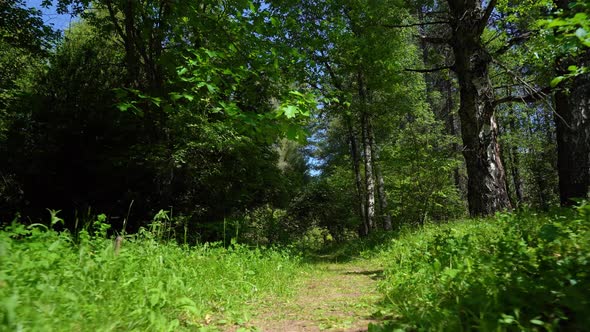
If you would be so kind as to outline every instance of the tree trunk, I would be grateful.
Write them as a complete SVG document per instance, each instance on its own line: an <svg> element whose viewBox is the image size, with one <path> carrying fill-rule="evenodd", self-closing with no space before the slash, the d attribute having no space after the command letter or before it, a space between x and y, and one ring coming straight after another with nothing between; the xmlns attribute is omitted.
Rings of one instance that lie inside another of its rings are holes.
<svg viewBox="0 0 590 332"><path fill-rule="evenodd" d="M371 147L371 137L372 133L370 121L370 116L367 109L368 93L365 83L365 79L361 67L357 74L357 79L359 99L360 109L362 137L364 158L365 176L365 202L365 215L369 233L374 229L375 205L375 185L373 167L373 161Z"/></svg>
<svg viewBox="0 0 590 332"><path fill-rule="evenodd" d="M380 168L378 164L379 158L375 141L375 136L371 127L370 132L371 134L370 139L374 173L377 185L377 191L379 202L380 215L382 216L383 220L382 226L385 231L389 231L393 229L392 224L392 219L391 215L388 210L388 205L387 198L385 190L385 184Z"/></svg>
<svg viewBox="0 0 590 332"><path fill-rule="evenodd" d="M445 81L446 99L445 106L447 115L446 128L447 132L454 137L458 137L461 129L455 114L453 112L454 105L453 98L452 83L450 79ZM467 186L465 182L465 177L461 175L461 168L464 166L461 164L456 167L453 171L453 177L455 186L461 195L462 199L467 197ZM461 146L457 143L453 143L452 146L453 151L457 154L461 152Z"/></svg>
<svg viewBox="0 0 590 332"><path fill-rule="evenodd" d="M370 121L368 113L363 111L361 124L363 129L363 148L365 157L364 161L365 171L365 193L366 197L365 206L365 213L368 229L369 227L369 232L374 229L375 203L375 184L373 170L373 164L370 140L371 134Z"/></svg>
<svg viewBox="0 0 590 332"><path fill-rule="evenodd" d="M574 204L573 198L579 198L583 199L588 198L590 182L590 75L584 75L573 80L569 96L562 90L555 92L555 109L557 114L555 118L558 153L558 166L560 201L563 206L568 206Z"/></svg>
<svg viewBox="0 0 590 332"><path fill-rule="evenodd" d="M369 231L368 225L365 214L365 205L363 199L362 177L360 171L360 162L357 139L357 136L352 125L350 118L347 118L347 123L349 138L351 158L355 180L356 194L358 205L357 205L359 216L361 221L361 225L359 227L359 236L363 237L367 235Z"/></svg>
<svg viewBox="0 0 590 332"><path fill-rule="evenodd" d="M514 188L516 199L516 206L518 206L522 203L523 199L523 184L522 179L520 175L520 162L518 152L518 147L513 144L510 146L509 153L510 159L512 163L511 172L511 176L514 184ZM511 119L509 123L510 127L510 131L513 132L516 130L515 127L514 119Z"/></svg>
<svg viewBox="0 0 590 332"><path fill-rule="evenodd" d="M448 0L451 17L452 34L450 43L456 60L453 69L457 75L460 87L460 104L459 111L464 148L463 153L466 163L468 175L468 193L469 211L472 216L489 215L499 211L511 208L505 181L505 172L500 157L500 149L497 140L498 130L494 112L494 103L495 99L493 87L489 78L488 69L491 57L483 47L481 36L485 27L487 19L486 10L482 9L481 0Z"/></svg>
<svg viewBox="0 0 590 332"><path fill-rule="evenodd" d="M557 166L558 170L560 201L562 206L569 206L575 203L571 198L588 198L590 193L590 74L585 74L575 78L571 84L569 96L564 90L558 90L555 94L555 111L556 135L558 155ZM562 59L557 61L556 70L561 74L567 73L567 66L574 64L586 66L590 65L590 51L587 51L575 61L571 59ZM569 10L569 0L554 0L557 7L563 10Z"/></svg>
<svg viewBox="0 0 590 332"><path fill-rule="evenodd" d="M517 148L516 146L511 146L511 156L512 164L511 175L513 180L516 198L516 204L517 206L521 204L523 200L523 184L522 179L520 175L520 169L519 162L520 164Z"/></svg>
<svg viewBox="0 0 590 332"><path fill-rule="evenodd" d="M124 23L124 37L123 35L125 50L125 57L128 81L131 87L136 88L138 87L140 79L140 71L139 66L140 62L135 40L136 36L135 32L136 30L134 20L134 0L127 0L123 9Z"/></svg>

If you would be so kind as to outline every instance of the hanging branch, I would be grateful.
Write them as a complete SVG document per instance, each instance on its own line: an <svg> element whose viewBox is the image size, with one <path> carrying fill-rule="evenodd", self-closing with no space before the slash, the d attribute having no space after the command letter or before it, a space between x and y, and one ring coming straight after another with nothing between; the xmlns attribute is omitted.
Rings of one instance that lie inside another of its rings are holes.
<svg viewBox="0 0 590 332"><path fill-rule="evenodd" d="M553 89L546 87L539 89L535 88L528 82L523 79L519 74L514 72L509 68L497 60L493 59L492 58L492 62L499 66L512 76L514 79L522 84L524 89L531 92L527 95L523 96L510 96L499 99L494 102L495 106L502 103L511 102L533 102L545 99L548 97L548 93L552 92ZM572 129L572 128L565 120L561 115L556 112L551 103L547 102L546 103L553 114L562 121L567 128Z"/></svg>
<svg viewBox="0 0 590 332"><path fill-rule="evenodd" d="M495 100L494 105L498 105L503 103L514 102L520 102L525 103L538 101L547 98L549 93L550 93L552 88L546 87L545 88L532 90L532 92L526 95L520 96L509 96L505 97Z"/></svg>

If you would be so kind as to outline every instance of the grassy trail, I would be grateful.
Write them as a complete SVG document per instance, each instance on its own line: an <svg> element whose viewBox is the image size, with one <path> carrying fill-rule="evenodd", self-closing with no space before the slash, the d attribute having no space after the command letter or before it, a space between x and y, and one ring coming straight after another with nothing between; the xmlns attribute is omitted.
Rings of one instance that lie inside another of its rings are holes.
<svg viewBox="0 0 590 332"><path fill-rule="evenodd" d="M247 326L260 331L366 331L369 323L375 322L371 315L376 309L374 305L379 298L377 291L377 282L382 276L382 267L374 261L359 259L344 263L325 262L313 264L303 272L295 296L287 300L283 299L269 298L262 302L256 310L257 314Z"/></svg>

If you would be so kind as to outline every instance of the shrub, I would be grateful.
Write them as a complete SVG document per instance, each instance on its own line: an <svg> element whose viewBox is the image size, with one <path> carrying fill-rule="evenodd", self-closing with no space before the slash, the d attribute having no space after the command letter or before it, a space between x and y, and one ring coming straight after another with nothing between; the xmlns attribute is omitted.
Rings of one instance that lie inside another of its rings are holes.
<svg viewBox="0 0 590 332"><path fill-rule="evenodd" d="M408 234L392 241L386 250L384 259L390 264L382 288L386 296L384 314L390 314L396 317L383 327L372 326L373 331L391 330L402 327L411 329L449 331L478 330L583 330L590 326L590 205L582 205L575 212L563 210L544 216L528 213L498 215L495 219L428 227L418 234Z"/></svg>

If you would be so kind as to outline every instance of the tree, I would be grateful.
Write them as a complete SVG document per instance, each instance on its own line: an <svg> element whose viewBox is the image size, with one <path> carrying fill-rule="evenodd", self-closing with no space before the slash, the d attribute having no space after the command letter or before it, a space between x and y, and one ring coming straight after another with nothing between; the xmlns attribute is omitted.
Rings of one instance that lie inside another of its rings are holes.
<svg viewBox="0 0 590 332"><path fill-rule="evenodd" d="M217 238L221 232L220 221L249 209L269 204L284 208L305 181L300 159L294 170L280 169L277 145L281 138L301 139L309 107L313 107L314 97L306 92L289 76L284 76L276 58L287 55L269 51L274 43L265 30L266 15L263 10L239 1L224 4L198 3L143 2L143 7L118 1L97 1L67 33L42 71L32 82L30 95L21 95L8 111L11 117L3 151L2 172L9 171L23 188L24 202L13 207L34 218L44 214L47 207L64 210L67 227L74 227L74 220L92 209L108 213L118 230L131 207L127 231L137 229L158 210L170 208L183 223L176 225L200 234L201 240ZM132 24L125 30L126 14L131 15Z"/></svg>
<svg viewBox="0 0 590 332"><path fill-rule="evenodd" d="M488 215L511 207L505 183L505 172L500 156L499 146L497 141L498 127L495 117L495 99L493 87L489 78L489 66L492 60L491 56L483 46L481 37L494 8L496 1L492 0L483 9L483 2L478 0L448 0L451 31L450 44L453 50L455 62L452 68L457 75L460 87L460 102L459 113L461 120L462 137L464 146L463 151L468 173L468 195L469 207L471 215Z"/></svg>
<svg viewBox="0 0 590 332"><path fill-rule="evenodd" d="M19 108L19 99L31 94L35 79L43 70L51 49L59 37L59 33L44 23L39 10L32 8L26 8L24 1L17 0L0 2L0 152L4 157L0 163L0 219L5 220L12 218L17 211L17 206L23 203L24 195L22 186L17 180L14 170L6 167L7 157L5 150L11 125L21 114L12 112L12 108Z"/></svg>
<svg viewBox="0 0 590 332"><path fill-rule="evenodd" d="M451 69L456 76L460 87L460 99L459 114L461 121L461 134L463 142L463 153L466 162L468 177L468 201L471 215L489 215L495 212L511 208L506 182L506 176L498 140L499 125L495 114L497 106L506 102L538 100L547 96L538 88L532 88L522 80L513 85L523 87L514 90L525 94L497 97L490 76L490 71L494 66L519 79L519 74L499 62L498 57L530 39L532 33L527 29L531 26L529 13L534 12L545 4L541 1L519 5L517 11L524 19L516 20L518 24L514 24L514 17L503 18L496 8L498 1L462 0L447 0L441 19L424 21L416 25L436 25L449 27L438 31L443 31L442 37L422 36L422 41L449 46L453 54L452 60L439 67L419 71L428 72L444 69ZM508 1L502 1L502 7L511 9L516 5ZM493 30L485 29L493 22ZM493 13L499 14L492 21ZM507 37L507 33L512 33L512 37Z"/></svg>
<svg viewBox="0 0 590 332"><path fill-rule="evenodd" d="M590 100L590 75L586 70L590 63L590 43L587 36L587 15L590 11L590 5L586 3L573 3L572 7L569 1L561 1L555 0L555 6L562 11L561 16L551 21L548 26L554 29L557 38L565 47L566 54L556 59L556 71L559 76L552 81L554 85L559 84L566 76L573 78L561 84L555 94L555 120L557 131L559 187L561 204L566 206L574 203L573 198L587 198L590 192L590 120L588 116Z"/></svg>

